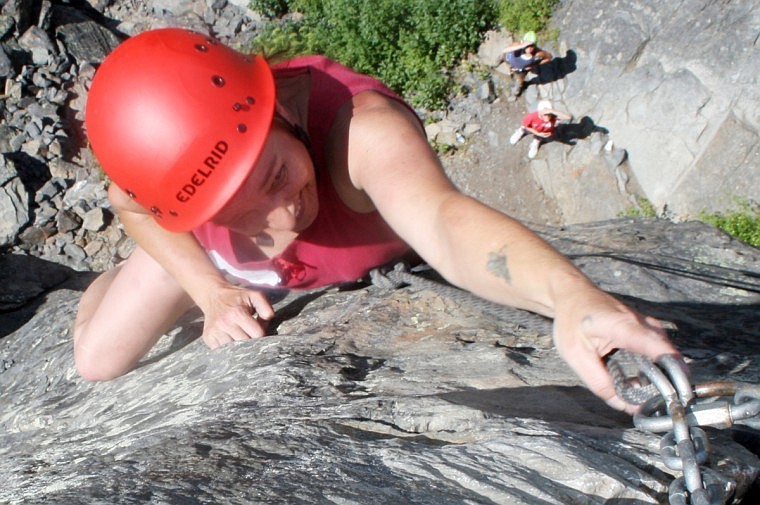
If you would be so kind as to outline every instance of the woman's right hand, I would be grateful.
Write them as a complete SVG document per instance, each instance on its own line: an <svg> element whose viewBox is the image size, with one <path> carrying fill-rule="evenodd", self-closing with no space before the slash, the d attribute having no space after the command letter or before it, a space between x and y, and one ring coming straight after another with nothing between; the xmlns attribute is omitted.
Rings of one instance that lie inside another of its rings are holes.
<svg viewBox="0 0 760 505"><path fill-rule="evenodd" d="M255 290L243 288L227 282L191 233L173 233L161 228L152 216L129 197L123 190L112 184L109 189L109 197L127 231L144 250L170 274L201 309L205 317L202 339L212 349L233 341L245 340L264 336L268 321L274 316L274 312L265 295Z"/></svg>
<svg viewBox="0 0 760 505"><path fill-rule="evenodd" d="M268 323L274 316L274 311L265 295L258 291L229 284L224 284L208 292L208 297L201 308L205 316L202 338L209 348L214 349L230 342L259 338L265 336Z"/></svg>

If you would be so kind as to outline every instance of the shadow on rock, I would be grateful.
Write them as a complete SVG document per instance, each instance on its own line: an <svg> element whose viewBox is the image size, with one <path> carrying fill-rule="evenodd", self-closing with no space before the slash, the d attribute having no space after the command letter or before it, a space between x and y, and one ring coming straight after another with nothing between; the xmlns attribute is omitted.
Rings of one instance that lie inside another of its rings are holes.
<svg viewBox="0 0 760 505"><path fill-rule="evenodd" d="M160 352L152 355L148 358L139 361L135 368L138 369L143 367L160 361L182 349L196 340L203 334L203 315L199 308L193 308L184 315L175 323L175 329L179 330L173 335L172 340L168 347Z"/></svg>
<svg viewBox="0 0 760 505"><path fill-rule="evenodd" d="M728 355L723 353L729 353L739 359L760 354L760 304L714 304L690 302L678 302L672 303L654 302L617 295L626 303L643 313L653 316L660 320L674 323L677 329L673 330L670 336L676 346L681 347L687 355L691 354L696 359L709 359L721 361L715 363L716 370L730 372L741 365L728 359Z"/></svg>
<svg viewBox="0 0 760 505"><path fill-rule="evenodd" d="M278 303L281 303L275 309L275 317L269 322L268 334L273 335L278 334L277 329L283 322L297 317L305 308L309 303L319 298L325 293L324 288L313 292L309 292L304 294L299 292L289 293L285 291L273 291L267 294L268 299L273 306Z"/></svg>
<svg viewBox="0 0 760 505"><path fill-rule="evenodd" d="M483 411L496 416L508 418L528 418L551 422L625 429L631 427L631 418L627 414L613 410L583 386L538 386L534 387L503 388L487 390L469 390L446 393L437 396L451 403Z"/></svg>
<svg viewBox="0 0 760 505"><path fill-rule="evenodd" d="M4 337L21 327L34 316L39 306L44 302L45 294L54 289L69 289L81 291L93 280L96 274L87 272L79 272L63 265L30 256L11 254L0 255L0 338Z"/></svg>
<svg viewBox="0 0 760 505"><path fill-rule="evenodd" d="M49 168L46 164L24 152L5 153L5 157L13 162L19 177L25 188L31 194L35 194L51 176Z"/></svg>
<svg viewBox="0 0 760 505"><path fill-rule="evenodd" d="M560 80L576 70L577 54L573 51L569 49L564 57L556 57L551 60L536 67L537 76L526 82L526 84L546 84Z"/></svg>
<svg viewBox="0 0 760 505"><path fill-rule="evenodd" d="M574 145L579 140L586 139L594 133L600 133L605 134L609 133L608 129L595 124L592 118L585 115L578 123L561 123L556 126L554 140L569 145Z"/></svg>

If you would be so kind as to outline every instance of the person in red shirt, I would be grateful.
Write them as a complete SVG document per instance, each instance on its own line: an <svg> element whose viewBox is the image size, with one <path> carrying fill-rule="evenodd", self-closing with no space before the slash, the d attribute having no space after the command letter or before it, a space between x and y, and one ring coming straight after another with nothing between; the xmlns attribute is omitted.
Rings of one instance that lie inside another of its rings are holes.
<svg viewBox="0 0 760 505"><path fill-rule="evenodd" d="M91 82L84 121L92 150L111 181L108 191L111 204L136 246L130 257L92 282L81 298L74 330L74 359L78 373L87 380L108 380L129 372L186 311L198 306L204 317L202 340L212 349L233 342L264 337L274 312L266 291L272 287L299 290L353 280L411 249L452 284L496 303L514 306L554 318L554 337L559 353L594 393L615 408L632 412L635 408L618 397L603 358L618 347L656 359L663 355L679 355L659 321L641 315L595 285L576 266L522 224L460 192L447 177L414 111L379 82L321 57L305 57L274 66L260 56L241 53L204 34L170 27L141 33L124 41L102 62Z"/></svg>
<svg viewBox="0 0 760 505"><path fill-rule="evenodd" d="M510 138L510 144L515 145L525 134L532 134L534 137L529 147L528 156L531 159L535 157L541 144L550 141L555 132L556 123L560 120L570 120L571 116L560 111L555 110L550 102L546 100L542 100L538 104L537 110L525 115L520 126L513 134Z"/></svg>

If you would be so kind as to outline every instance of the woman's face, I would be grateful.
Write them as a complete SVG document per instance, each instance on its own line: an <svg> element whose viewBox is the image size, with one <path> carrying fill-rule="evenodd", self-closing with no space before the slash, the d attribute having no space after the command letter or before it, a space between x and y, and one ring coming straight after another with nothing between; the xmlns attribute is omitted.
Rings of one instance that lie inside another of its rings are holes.
<svg viewBox="0 0 760 505"><path fill-rule="evenodd" d="M212 218L212 222L247 236L253 236L265 230L300 232L309 226L317 216L318 204L316 182L314 168L308 152L304 144L275 122L268 137L263 150L250 175L230 201Z"/></svg>

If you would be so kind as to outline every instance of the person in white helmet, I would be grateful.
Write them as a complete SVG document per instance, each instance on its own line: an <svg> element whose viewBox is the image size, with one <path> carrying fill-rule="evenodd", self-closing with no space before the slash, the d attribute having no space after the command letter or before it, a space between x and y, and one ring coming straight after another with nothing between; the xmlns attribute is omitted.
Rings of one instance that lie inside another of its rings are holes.
<svg viewBox="0 0 760 505"><path fill-rule="evenodd" d="M513 146L525 135L530 134L534 137L530 145L528 153L528 157L532 159L537 155L539 147L544 143L550 141L554 135L556 125L559 120L570 120L571 116L563 112L554 109L550 101L546 100L542 100L538 104L536 111L529 113L524 116L520 126L510 137L510 142Z"/></svg>
<svg viewBox="0 0 760 505"><path fill-rule="evenodd" d="M185 30L166 28L135 35L118 46L99 67L90 86L85 121L91 148L111 181L108 194L122 224L138 245L128 259L93 281L81 298L74 331L74 359L79 374L87 380L107 380L129 372L183 313L197 306L204 315L202 339L212 349L228 343L264 337L274 313L266 290L311 288L356 280L374 268L412 250L453 284L492 301L529 310L554 318L554 338L559 352L592 391L616 409L634 410L617 396L603 357L621 347L652 357L678 354L658 320L642 316L592 283L578 268L519 222L461 193L448 179L413 110L381 83L317 55L272 65L259 56L244 55L207 36Z"/></svg>

